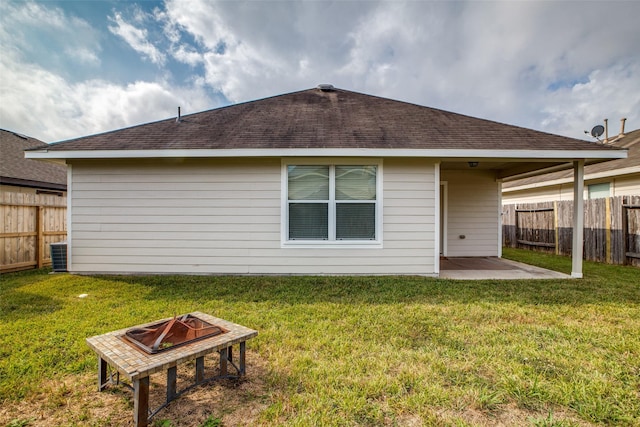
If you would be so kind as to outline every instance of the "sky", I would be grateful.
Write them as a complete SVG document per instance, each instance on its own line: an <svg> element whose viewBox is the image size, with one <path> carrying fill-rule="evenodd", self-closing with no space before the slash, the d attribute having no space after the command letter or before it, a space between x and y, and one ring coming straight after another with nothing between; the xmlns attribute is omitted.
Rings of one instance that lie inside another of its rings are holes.
<svg viewBox="0 0 640 427"><path fill-rule="evenodd" d="M640 1L383 1L215 1L211 0L121 1L30 1L0 0L0 127L51 143L177 116L179 106L183 115L329 84L340 88L582 139L594 140L587 132L608 117L610 136L620 131L620 118L627 117L627 130L640 129Z"/></svg>

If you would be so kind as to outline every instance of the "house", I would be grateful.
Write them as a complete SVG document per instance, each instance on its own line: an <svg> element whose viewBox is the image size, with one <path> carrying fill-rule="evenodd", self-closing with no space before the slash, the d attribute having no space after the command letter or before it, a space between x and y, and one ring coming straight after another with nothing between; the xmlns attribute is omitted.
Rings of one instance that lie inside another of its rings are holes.
<svg viewBox="0 0 640 427"><path fill-rule="evenodd" d="M628 158L585 166L584 199L592 199L606 197L640 195L640 129L625 133L623 119L620 133L612 139L606 138L603 144L608 146L628 149ZM573 200L573 176L571 171L564 170L512 181L503 184L502 191L503 204L530 203L553 201Z"/></svg>
<svg viewBox="0 0 640 427"><path fill-rule="evenodd" d="M67 186L66 169L64 165L42 162L25 158L24 151L30 148L43 146L43 141L6 130L0 128L0 192L17 192L27 194L51 194L61 196L65 195Z"/></svg>
<svg viewBox="0 0 640 427"><path fill-rule="evenodd" d="M420 275L439 276L440 256L501 256L501 182L552 167L572 168L576 174L576 191L581 191L584 163L624 158L627 151L411 104L321 85L315 88L67 141L28 151L27 158L66 162L69 176L69 271L76 273L302 274ZM580 257L573 260L573 276L582 277L582 258L579 250Z"/></svg>

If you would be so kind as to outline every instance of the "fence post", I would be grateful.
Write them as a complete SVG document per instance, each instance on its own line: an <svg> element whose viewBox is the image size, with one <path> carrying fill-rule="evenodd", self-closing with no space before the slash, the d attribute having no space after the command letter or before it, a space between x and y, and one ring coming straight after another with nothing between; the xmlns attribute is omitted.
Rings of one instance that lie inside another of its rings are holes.
<svg viewBox="0 0 640 427"><path fill-rule="evenodd" d="M611 236L611 198L606 196L605 203L605 255L606 263L612 264L612 259Z"/></svg>
<svg viewBox="0 0 640 427"><path fill-rule="evenodd" d="M554 230L555 250L555 254L558 255L559 253L559 240L558 219L558 210L557 201L553 201L554 222Z"/></svg>
<svg viewBox="0 0 640 427"><path fill-rule="evenodd" d="M517 203L514 207L514 217L515 231L514 236L515 234L514 243L514 247L516 248L520 247L518 245L518 241L520 237L519 234L519 218L518 209L519 205Z"/></svg>
<svg viewBox="0 0 640 427"><path fill-rule="evenodd" d="M44 264L44 252L45 248L44 235L44 206L40 205L37 208L37 222L36 227L37 233L36 237L37 253L37 268L42 268Z"/></svg>
<svg viewBox="0 0 640 427"><path fill-rule="evenodd" d="M631 203L625 196L622 200L622 252L624 261L623 264L628 266L629 262L629 257L626 255L629 251L629 209L626 205Z"/></svg>

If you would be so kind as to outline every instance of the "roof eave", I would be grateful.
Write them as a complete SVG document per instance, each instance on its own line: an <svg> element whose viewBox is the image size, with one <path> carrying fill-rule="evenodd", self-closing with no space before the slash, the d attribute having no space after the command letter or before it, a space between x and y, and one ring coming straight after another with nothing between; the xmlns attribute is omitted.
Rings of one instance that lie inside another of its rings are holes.
<svg viewBox="0 0 640 427"><path fill-rule="evenodd" d="M570 160L574 159L597 160L623 159L627 157L627 151L607 149L601 150L555 150L473 149L400 149L366 148L288 148L284 149L180 149L158 150L50 150L26 151L24 156L29 159L111 159L178 158L283 157L418 157L423 158L472 159L553 160Z"/></svg>
<svg viewBox="0 0 640 427"><path fill-rule="evenodd" d="M22 178L6 177L2 176L4 177L0 177L0 184L5 185L33 188L39 189L52 190L56 190L67 191L67 185L65 184L23 179Z"/></svg>

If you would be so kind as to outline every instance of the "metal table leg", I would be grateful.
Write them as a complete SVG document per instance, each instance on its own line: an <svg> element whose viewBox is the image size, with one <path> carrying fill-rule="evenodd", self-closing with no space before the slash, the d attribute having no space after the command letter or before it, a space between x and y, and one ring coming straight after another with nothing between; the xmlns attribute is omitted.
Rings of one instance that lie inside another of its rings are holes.
<svg viewBox="0 0 640 427"><path fill-rule="evenodd" d="M220 376L226 376L228 372L227 370L228 354L228 347L219 351L220 357Z"/></svg>
<svg viewBox="0 0 640 427"><path fill-rule="evenodd" d="M103 391L107 384L108 369L108 365L106 361L99 356L98 357L98 391Z"/></svg>
<svg viewBox="0 0 640 427"><path fill-rule="evenodd" d="M239 360L239 376L241 376L245 375L246 371L246 357L245 353L246 349L246 344L244 341L239 344L240 349Z"/></svg>
<svg viewBox="0 0 640 427"><path fill-rule="evenodd" d="M167 371L167 380L166 401L167 403L173 400L177 395L177 366L173 366L175 367L170 367Z"/></svg>
<svg viewBox="0 0 640 427"><path fill-rule="evenodd" d="M134 396L134 427L148 427L149 405L149 377L133 380Z"/></svg>
<svg viewBox="0 0 640 427"><path fill-rule="evenodd" d="M204 356L196 358L196 367L195 384L199 384L204 381L205 377L204 366Z"/></svg>
<svg viewBox="0 0 640 427"><path fill-rule="evenodd" d="M179 392L177 386L177 366L169 367L167 371L166 386L166 402L153 411L149 411L149 401L150 377L132 380L132 385L123 384L133 390L134 408L134 427L148 427L151 419L162 409L175 399L196 386L223 378L238 378L246 375L246 341L239 342L238 366L234 363L232 346L219 350L220 362L220 375L205 379L204 355L195 359L195 383ZM108 370L109 366L107 361L98 355L98 391L104 390L110 382L113 382L113 373L110 377ZM228 367L229 362L235 369L237 374L229 375ZM118 371L116 383L120 384Z"/></svg>

